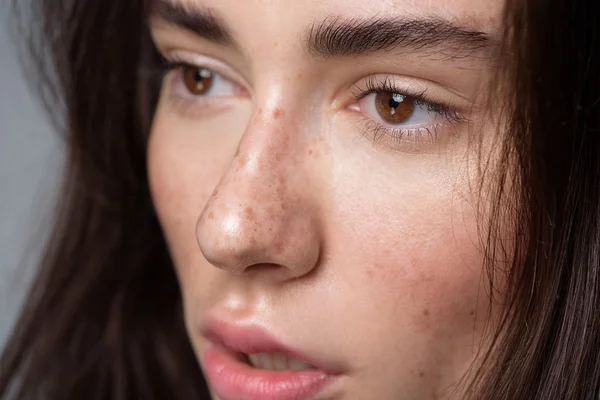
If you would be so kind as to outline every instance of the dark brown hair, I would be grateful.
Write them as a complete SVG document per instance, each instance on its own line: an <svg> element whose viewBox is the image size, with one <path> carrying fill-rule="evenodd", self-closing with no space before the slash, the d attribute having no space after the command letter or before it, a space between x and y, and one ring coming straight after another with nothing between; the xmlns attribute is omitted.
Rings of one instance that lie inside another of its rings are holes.
<svg viewBox="0 0 600 400"><path fill-rule="evenodd" d="M21 32L34 30L28 42L33 62L26 63L27 71L40 85L40 92L54 118L60 130L65 132L68 155L63 192L52 237L25 307L0 360L0 397L20 399L200 399L208 393L184 328L180 293L168 252L151 200L146 175L146 143L160 83L140 66L152 64L155 56L146 25L150 3L143 0L32 0L29 8L20 0L15 11L29 9L34 26L23 25ZM505 267L507 287L503 322L492 336L493 343L471 385L472 397L486 399L598 399L600 393L600 4L597 0L508 0L503 22L506 27L497 81L507 129L501 144L501 160L514 168L497 171L497 210L508 199L513 206L512 265ZM487 250L491 277L497 273L495 240L501 213L492 213Z"/></svg>

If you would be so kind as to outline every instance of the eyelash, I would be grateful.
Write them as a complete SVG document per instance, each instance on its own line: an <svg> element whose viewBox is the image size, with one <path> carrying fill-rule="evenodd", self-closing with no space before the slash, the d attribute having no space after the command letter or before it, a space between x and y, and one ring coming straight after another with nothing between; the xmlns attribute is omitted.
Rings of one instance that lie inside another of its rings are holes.
<svg viewBox="0 0 600 400"><path fill-rule="evenodd" d="M425 106L428 111L438 114L443 118L443 121L427 126L411 128L395 128L384 125L370 118L364 122L364 130L363 135L372 137L374 145L386 138L390 138L396 144L408 141L416 143L428 138L432 141L436 139L440 130L450 124L464 123L468 122L467 118L455 110L450 105L430 100L427 96L425 91L417 93L410 93L396 85L389 77L381 78L375 76L371 76L366 80L364 88L359 87L358 84L354 86L353 99L356 103L370 95L385 92L400 94L411 97L417 106ZM410 140L406 139L408 136Z"/></svg>
<svg viewBox="0 0 600 400"><path fill-rule="evenodd" d="M430 100L424 91L417 93L410 93L399 87L389 77L381 78L372 75L364 82L364 89L355 84L352 96L354 102L359 102L370 95L384 92L395 93L411 97L417 106L424 106L430 112L436 113L442 117L442 121L425 126L410 128L394 128L383 124L365 115L362 122L363 136L371 136L373 144L377 144L383 140L390 139L393 145L399 145L406 142L418 143L427 139L434 142L437 138L440 130L451 124L459 124L468 122L467 118L462 115L447 104L437 101ZM159 54L158 73L162 80L172 71L184 68L196 68L198 67L182 59L173 57L169 59ZM176 98L175 101L177 106L184 107L190 105L190 100Z"/></svg>

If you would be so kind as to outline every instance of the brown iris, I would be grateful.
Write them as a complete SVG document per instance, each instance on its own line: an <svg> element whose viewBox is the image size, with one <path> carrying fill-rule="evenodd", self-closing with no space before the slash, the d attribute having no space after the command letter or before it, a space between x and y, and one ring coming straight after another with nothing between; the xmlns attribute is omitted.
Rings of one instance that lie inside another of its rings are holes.
<svg viewBox="0 0 600 400"><path fill-rule="evenodd" d="M187 67L183 69L183 80L187 90L194 95L203 95L207 93L213 85L214 79L214 72L206 68L195 68Z"/></svg>
<svg viewBox="0 0 600 400"><path fill-rule="evenodd" d="M411 117L415 109L415 100L409 96L406 96L398 93L388 92L381 92L377 94L375 99L377 111L383 120L391 124L397 124L405 122Z"/></svg>

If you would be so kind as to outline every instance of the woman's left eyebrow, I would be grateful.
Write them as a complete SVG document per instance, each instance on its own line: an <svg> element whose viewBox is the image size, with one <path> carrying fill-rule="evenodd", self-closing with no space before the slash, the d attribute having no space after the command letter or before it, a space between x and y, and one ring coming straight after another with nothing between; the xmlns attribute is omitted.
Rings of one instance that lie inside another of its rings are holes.
<svg viewBox="0 0 600 400"><path fill-rule="evenodd" d="M457 57L464 58L476 53L481 53L494 45L495 41L486 33L463 26L453 24L449 21L432 16L421 18L408 18L396 17L355 19L329 18L318 24L314 24L307 32L305 41L308 52L315 57L328 58L350 56L358 56L371 53L396 51L400 52L421 53L444 59Z"/></svg>

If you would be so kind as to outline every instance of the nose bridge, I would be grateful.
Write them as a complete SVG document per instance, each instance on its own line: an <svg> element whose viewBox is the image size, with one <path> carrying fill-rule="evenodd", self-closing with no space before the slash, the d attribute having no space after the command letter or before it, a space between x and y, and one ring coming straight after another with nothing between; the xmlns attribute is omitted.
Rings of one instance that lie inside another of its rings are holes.
<svg viewBox="0 0 600 400"><path fill-rule="evenodd" d="M303 165L305 161L301 155L308 144L302 134L291 127L295 124L286 116L286 111L280 107L266 108L259 107L254 113L240 142L235 157L210 198L199 218L196 232L199 246L205 258L215 266L237 274L243 273L253 266L265 265L278 266L275 270L284 271L286 276L295 277L306 273L317 262L319 250L315 214L311 209L311 200L307 186L310 180Z"/></svg>

